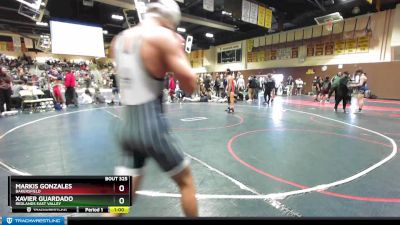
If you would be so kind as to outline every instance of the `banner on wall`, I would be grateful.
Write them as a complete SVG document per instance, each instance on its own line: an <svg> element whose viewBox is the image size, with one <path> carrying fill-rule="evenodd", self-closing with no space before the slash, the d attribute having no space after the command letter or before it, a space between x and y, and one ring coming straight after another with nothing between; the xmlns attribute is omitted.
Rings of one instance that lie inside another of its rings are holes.
<svg viewBox="0 0 400 225"><path fill-rule="evenodd" d="M247 62L249 63L253 62L253 53L252 52L248 52L247 55Z"/></svg>
<svg viewBox="0 0 400 225"><path fill-rule="evenodd" d="M262 62L266 61L265 58L265 51L259 51L258 54L258 62Z"/></svg>
<svg viewBox="0 0 400 225"><path fill-rule="evenodd" d="M272 27L272 10L268 9L267 7L265 10L265 27L271 29Z"/></svg>
<svg viewBox="0 0 400 225"><path fill-rule="evenodd" d="M307 45L307 57L311 57L314 56L315 51L314 46L315 45Z"/></svg>
<svg viewBox="0 0 400 225"><path fill-rule="evenodd" d="M203 65L204 51L202 50L198 50L196 51L192 51L189 56L191 64L192 67L195 68L202 67Z"/></svg>
<svg viewBox="0 0 400 225"><path fill-rule="evenodd" d="M203 0L203 9L207 11L214 12L214 0Z"/></svg>
<svg viewBox="0 0 400 225"><path fill-rule="evenodd" d="M335 44L335 55L340 55L345 54L346 43L343 39L342 41L336 41Z"/></svg>
<svg viewBox="0 0 400 225"><path fill-rule="evenodd" d="M258 62L258 56L257 52L253 52L252 55L252 62Z"/></svg>
<svg viewBox="0 0 400 225"><path fill-rule="evenodd" d="M258 25L264 27L265 27L265 7L261 6L259 6L258 9Z"/></svg>
<svg viewBox="0 0 400 225"><path fill-rule="evenodd" d="M250 11L251 3L248 1L247 0L243 0L242 3L242 21L247 22L251 21L250 20Z"/></svg>
<svg viewBox="0 0 400 225"><path fill-rule="evenodd" d="M290 59L291 57L291 48L280 48L282 49L278 49L277 52L277 59L279 60L283 60Z"/></svg>
<svg viewBox="0 0 400 225"><path fill-rule="evenodd" d="M242 49L242 45L241 43L237 43L237 44L228 45L217 48L217 52L231 51L232 50Z"/></svg>
<svg viewBox="0 0 400 225"><path fill-rule="evenodd" d="M21 41L20 37L17 37L13 36L12 38L13 40L13 44L15 48L17 48L21 47Z"/></svg>
<svg viewBox="0 0 400 225"><path fill-rule="evenodd" d="M247 52L252 52L254 45L253 39L249 39L248 41L247 39Z"/></svg>
<svg viewBox="0 0 400 225"><path fill-rule="evenodd" d="M316 44L315 49L315 56L323 56L324 54L324 44Z"/></svg>
<svg viewBox="0 0 400 225"><path fill-rule="evenodd" d="M325 43L325 55L333 55L334 53L334 42L329 42Z"/></svg>
<svg viewBox="0 0 400 225"><path fill-rule="evenodd" d="M346 40L346 51L345 49L346 54L351 54L356 53L357 47L357 40L355 39L350 39Z"/></svg>
<svg viewBox="0 0 400 225"><path fill-rule="evenodd" d="M368 53L369 51L369 37L367 36L363 37L358 38L357 49L357 53Z"/></svg>
<svg viewBox="0 0 400 225"><path fill-rule="evenodd" d="M33 43L32 39L26 38L24 38L25 47L28 49L32 49L33 47Z"/></svg>
<svg viewBox="0 0 400 225"><path fill-rule="evenodd" d="M271 60L276 60L277 58L277 51L275 50L271 50Z"/></svg>
<svg viewBox="0 0 400 225"><path fill-rule="evenodd" d="M250 20L249 22L253 24L257 24L258 20L257 22L258 18L258 4L254 3L251 3L250 14Z"/></svg>
<svg viewBox="0 0 400 225"><path fill-rule="evenodd" d="M7 51L7 42L0 42L0 51Z"/></svg>

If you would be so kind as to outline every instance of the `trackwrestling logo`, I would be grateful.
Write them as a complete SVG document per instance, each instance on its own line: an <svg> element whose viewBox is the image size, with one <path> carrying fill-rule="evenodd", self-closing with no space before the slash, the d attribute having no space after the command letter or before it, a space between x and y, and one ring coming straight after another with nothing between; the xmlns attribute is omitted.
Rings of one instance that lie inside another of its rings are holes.
<svg viewBox="0 0 400 225"><path fill-rule="evenodd" d="M62 217L3 217L2 220L2 224L17 225L21 225L19 224L26 225L34 225L43 224L60 225L64 225L64 218Z"/></svg>

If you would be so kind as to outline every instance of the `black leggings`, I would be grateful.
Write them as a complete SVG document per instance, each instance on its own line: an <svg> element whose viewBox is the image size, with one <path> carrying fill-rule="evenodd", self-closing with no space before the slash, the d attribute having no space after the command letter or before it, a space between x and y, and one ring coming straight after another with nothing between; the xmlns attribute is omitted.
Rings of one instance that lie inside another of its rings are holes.
<svg viewBox="0 0 400 225"><path fill-rule="evenodd" d="M271 95L272 89L266 89L264 92L264 99L266 103L267 101L268 105L271 99ZM268 99L267 97L268 95Z"/></svg>
<svg viewBox="0 0 400 225"><path fill-rule="evenodd" d="M336 96L336 88L331 88L328 95L328 99L330 99L333 93L334 91Z"/></svg>
<svg viewBox="0 0 400 225"><path fill-rule="evenodd" d="M4 112L4 104L6 104L6 111L10 111L11 109L11 98L12 90L10 89L0 89L0 113Z"/></svg>
<svg viewBox="0 0 400 225"><path fill-rule="evenodd" d="M337 95L336 93L335 98L335 108L336 110L338 106L341 101L343 101L343 110L347 109L346 108L346 105L348 100L348 96L346 92L344 95Z"/></svg>

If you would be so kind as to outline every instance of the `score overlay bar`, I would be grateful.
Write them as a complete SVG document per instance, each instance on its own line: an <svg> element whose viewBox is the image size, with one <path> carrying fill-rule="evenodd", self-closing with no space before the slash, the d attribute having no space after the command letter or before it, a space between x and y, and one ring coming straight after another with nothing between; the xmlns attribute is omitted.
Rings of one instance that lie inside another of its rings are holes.
<svg viewBox="0 0 400 225"><path fill-rule="evenodd" d="M131 176L36 176L9 176L9 185L8 204L12 209L13 212L43 212L84 212L88 212L93 211L93 213L108 212L110 207L128 207L132 205L131 188ZM121 210L122 214L127 210Z"/></svg>

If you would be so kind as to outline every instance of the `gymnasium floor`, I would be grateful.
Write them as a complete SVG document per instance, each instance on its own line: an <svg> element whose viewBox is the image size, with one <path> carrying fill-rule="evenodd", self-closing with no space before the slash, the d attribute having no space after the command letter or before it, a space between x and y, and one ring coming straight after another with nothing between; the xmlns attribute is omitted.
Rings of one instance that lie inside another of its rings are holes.
<svg viewBox="0 0 400 225"><path fill-rule="evenodd" d="M363 217L400 216L400 158L396 155L400 139L400 101L369 100L362 114L333 112L333 104L313 103L311 97L277 97L272 107L255 104L239 103L233 116L224 111L227 105L219 103L196 103L170 104L165 106L171 126L184 151L191 159L199 200L200 216L221 217L229 216L236 217ZM7 204L7 175L26 173L37 175L111 175L121 155L113 138L113 126L120 113L121 107L81 107L76 109L71 108L66 111L19 115L0 119L0 215L7 215L9 211ZM141 217L166 216L182 216L177 188L158 168L153 161L149 161L146 170L146 176L136 203L131 209L130 216Z"/></svg>

